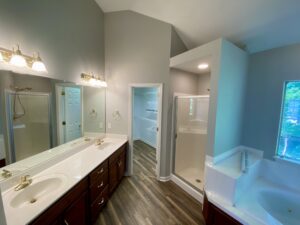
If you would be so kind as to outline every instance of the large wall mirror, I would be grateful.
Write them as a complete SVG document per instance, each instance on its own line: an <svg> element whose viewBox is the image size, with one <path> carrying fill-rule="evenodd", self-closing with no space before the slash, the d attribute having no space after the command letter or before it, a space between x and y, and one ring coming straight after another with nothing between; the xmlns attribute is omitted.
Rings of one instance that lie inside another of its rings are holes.
<svg viewBox="0 0 300 225"><path fill-rule="evenodd" d="M30 158L33 166L42 161L48 157L33 157L51 149L54 153L57 148L57 152L62 151L56 147L80 140L85 137L105 133L105 89L78 85L74 83L37 76L17 74L12 72L4 71L0 71L0 90L1 104L0 109L1 113L0 122L0 171L4 169L16 170L14 172L25 170L29 167L28 162ZM18 163L27 160L27 164ZM49 158L53 153L49 153ZM0 180L4 178L0 176Z"/></svg>

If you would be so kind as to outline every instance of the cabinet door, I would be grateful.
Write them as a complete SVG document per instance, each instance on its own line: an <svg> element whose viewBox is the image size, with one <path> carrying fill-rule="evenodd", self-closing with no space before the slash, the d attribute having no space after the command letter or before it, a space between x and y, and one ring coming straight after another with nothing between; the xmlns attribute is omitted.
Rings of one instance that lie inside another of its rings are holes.
<svg viewBox="0 0 300 225"><path fill-rule="evenodd" d="M87 209L86 211L87 205L87 195L85 192L74 204L70 206L64 214L63 219L63 224L68 225L76 225L80 224L84 225L87 224Z"/></svg>
<svg viewBox="0 0 300 225"><path fill-rule="evenodd" d="M114 190L118 184L119 180L118 171L119 167L118 164L118 160L114 160L116 161L110 162L109 167L109 193L111 194Z"/></svg>
<svg viewBox="0 0 300 225"><path fill-rule="evenodd" d="M123 152L118 160L118 179L120 182L123 177L125 173L126 167L126 156L125 151L124 154Z"/></svg>

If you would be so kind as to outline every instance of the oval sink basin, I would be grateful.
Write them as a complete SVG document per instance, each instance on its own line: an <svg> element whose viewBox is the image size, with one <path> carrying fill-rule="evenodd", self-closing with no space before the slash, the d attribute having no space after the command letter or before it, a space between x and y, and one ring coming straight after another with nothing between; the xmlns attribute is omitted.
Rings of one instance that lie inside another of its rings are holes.
<svg viewBox="0 0 300 225"><path fill-rule="evenodd" d="M39 203L49 198L50 197L62 188L65 184L67 179L66 176L59 174L55 174L57 175L46 176L37 178L33 178L33 183L22 190L18 191L12 191L15 192L10 194L14 195L10 202L11 207L15 208L19 208Z"/></svg>
<svg viewBox="0 0 300 225"><path fill-rule="evenodd" d="M258 201L261 206L266 210L268 214L276 220L277 220L277 223L271 223L274 224L299 225L300 217L300 198L299 196L295 194L282 191L266 190L259 192L258 199Z"/></svg>

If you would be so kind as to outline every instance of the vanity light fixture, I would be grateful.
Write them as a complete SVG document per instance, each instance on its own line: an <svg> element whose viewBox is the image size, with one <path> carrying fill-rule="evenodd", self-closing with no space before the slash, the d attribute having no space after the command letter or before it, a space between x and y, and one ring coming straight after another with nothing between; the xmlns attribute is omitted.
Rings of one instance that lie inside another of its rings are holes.
<svg viewBox="0 0 300 225"><path fill-rule="evenodd" d="M101 78L100 76L96 76L92 74L82 73L81 75L81 79L84 80L82 81L88 85L96 87L107 87L107 83L102 79Z"/></svg>
<svg viewBox="0 0 300 225"><path fill-rule="evenodd" d="M27 65L27 63L25 59L20 50L19 45L17 45L17 49L15 50L14 48L13 50L11 58L9 62L12 65L20 67L26 67Z"/></svg>
<svg viewBox="0 0 300 225"><path fill-rule="evenodd" d="M1 50L0 53L0 62L4 61L3 56Z"/></svg>
<svg viewBox="0 0 300 225"><path fill-rule="evenodd" d="M15 45L17 46L11 50L6 49L0 47L0 61L2 61L11 65L19 67L23 67L31 69L35 71L42 72L47 72L47 70L39 54L38 53L33 55L33 57L31 56L26 55L22 54L21 49L20 51L19 45Z"/></svg>
<svg viewBox="0 0 300 225"><path fill-rule="evenodd" d="M34 58L33 64L32 65L32 69L40 72L47 72L47 70L39 54L40 53L35 53L33 58Z"/></svg>
<svg viewBox="0 0 300 225"><path fill-rule="evenodd" d="M208 68L210 66L206 63L202 63L198 65L198 69L203 70Z"/></svg>

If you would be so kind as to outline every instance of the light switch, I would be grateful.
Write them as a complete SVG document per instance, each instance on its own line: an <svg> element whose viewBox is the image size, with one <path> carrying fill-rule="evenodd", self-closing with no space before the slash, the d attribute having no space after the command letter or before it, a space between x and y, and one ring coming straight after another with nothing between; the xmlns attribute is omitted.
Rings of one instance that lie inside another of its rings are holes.
<svg viewBox="0 0 300 225"><path fill-rule="evenodd" d="M103 127L103 122L99 122L99 128L102 129Z"/></svg>
<svg viewBox="0 0 300 225"><path fill-rule="evenodd" d="M112 126L110 122L108 122L108 129L111 129Z"/></svg>

